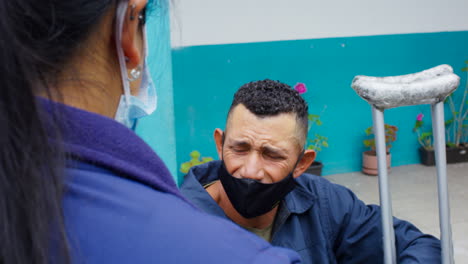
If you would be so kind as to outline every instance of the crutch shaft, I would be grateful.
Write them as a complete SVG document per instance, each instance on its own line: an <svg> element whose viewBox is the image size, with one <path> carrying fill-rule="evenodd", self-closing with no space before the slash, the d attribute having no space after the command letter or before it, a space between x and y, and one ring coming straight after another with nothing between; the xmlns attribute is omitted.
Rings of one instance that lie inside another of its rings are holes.
<svg viewBox="0 0 468 264"><path fill-rule="evenodd" d="M445 135L444 109L443 102L441 102L431 105L435 155L438 181L439 210L440 228L441 234L440 234L442 250L442 264L454 264L452 249L453 251L452 243L450 221L450 213L447 178Z"/></svg>
<svg viewBox="0 0 468 264"><path fill-rule="evenodd" d="M383 112L372 106L373 120L373 125L378 163L378 172L379 188L380 202L382 214L383 241L384 251L384 260L385 264L395 264L396 262L395 241L393 225L392 208L388 180L388 176L386 156L385 129Z"/></svg>

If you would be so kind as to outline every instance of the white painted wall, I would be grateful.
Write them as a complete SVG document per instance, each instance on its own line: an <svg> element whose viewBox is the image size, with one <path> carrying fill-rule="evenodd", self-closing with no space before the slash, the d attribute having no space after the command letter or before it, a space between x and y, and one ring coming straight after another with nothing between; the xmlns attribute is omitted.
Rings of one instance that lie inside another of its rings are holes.
<svg viewBox="0 0 468 264"><path fill-rule="evenodd" d="M468 30L468 0L324 0L320 1L316 0L172 0L173 4L171 17L172 47L214 44L238 43L283 40L376 35Z"/></svg>

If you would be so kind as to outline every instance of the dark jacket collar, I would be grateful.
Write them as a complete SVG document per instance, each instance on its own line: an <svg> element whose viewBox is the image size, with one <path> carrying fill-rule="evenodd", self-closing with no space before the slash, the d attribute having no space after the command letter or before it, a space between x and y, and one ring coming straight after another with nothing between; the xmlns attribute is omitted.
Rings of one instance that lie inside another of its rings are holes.
<svg viewBox="0 0 468 264"><path fill-rule="evenodd" d="M171 193L185 200L180 194L170 173L165 165L153 150L138 136L131 130L112 119L76 108L53 102L42 98L38 98L39 103L46 109L45 124L51 135L55 134L55 129L61 131L61 144L65 152L74 159L80 160L98 166L111 170L117 175L131 179L142 183L160 191ZM51 142L55 140L52 135ZM55 122L51 123L52 117Z"/></svg>
<svg viewBox="0 0 468 264"><path fill-rule="evenodd" d="M223 211L205 190L202 185L218 180L217 172L222 163L219 160L206 163L192 168L186 176L184 181L180 188L183 195L189 199L198 207L211 214L226 217ZM283 202L286 206L287 212L292 213L299 214L303 213L312 207L317 197L311 188L306 188L308 184L300 176L296 179L297 187L286 196Z"/></svg>
<svg viewBox="0 0 468 264"><path fill-rule="evenodd" d="M227 217L221 207L217 204L203 187L204 185L212 182L218 180L217 172L219 167L221 163L217 161L206 163L198 166L192 167L188 174L185 177L180 189L183 195L199 208L208 213L214 215L222 217L227 218Z"/></svg>

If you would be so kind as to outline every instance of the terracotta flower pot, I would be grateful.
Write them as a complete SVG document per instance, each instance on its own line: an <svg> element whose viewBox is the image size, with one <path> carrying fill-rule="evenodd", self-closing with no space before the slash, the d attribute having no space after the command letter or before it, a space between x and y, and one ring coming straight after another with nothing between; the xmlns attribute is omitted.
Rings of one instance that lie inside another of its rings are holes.
<svg viewBox="0 0 468 264"><path fill-rule="evenodd" d="M370 175L374 176L378 175L378 164L377 157L375 151L366 151L362 153L364 154L363 155L362 172L368 175ZM391 163L391 153L387 152L387 157L386 155L388 173L390 173Z"/></svg>

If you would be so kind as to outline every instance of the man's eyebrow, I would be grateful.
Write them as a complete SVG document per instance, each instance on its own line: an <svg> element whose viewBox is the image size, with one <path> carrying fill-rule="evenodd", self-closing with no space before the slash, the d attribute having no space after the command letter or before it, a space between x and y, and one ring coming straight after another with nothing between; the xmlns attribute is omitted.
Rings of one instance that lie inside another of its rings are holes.
<svg viewBox="0 0 468 264"><path fill-rule="evenodd" d="M279 155L287 155L287 151L280 148L276 148L269 146L264 146L262 147L265 152L273 153Z"/></svg>
<svg viewBox="0 0 468 264"><path fill-rule="evenodd" d="M267 146L262 146L262 151L279 155L288 155L288 151L281 148L271 146L265 145ZM237 140L233 139L229 144L229 145L233 146L244 147L248 147L252 145L247 141L245 140Z"/></svg>
<svg viewBox="0 0 468 264"><path fill-rule="evenodd" d="M248 146L250 145L249 142L248 142L244 140L233 140L229 143L232 145L241 146Z"/></svg>

